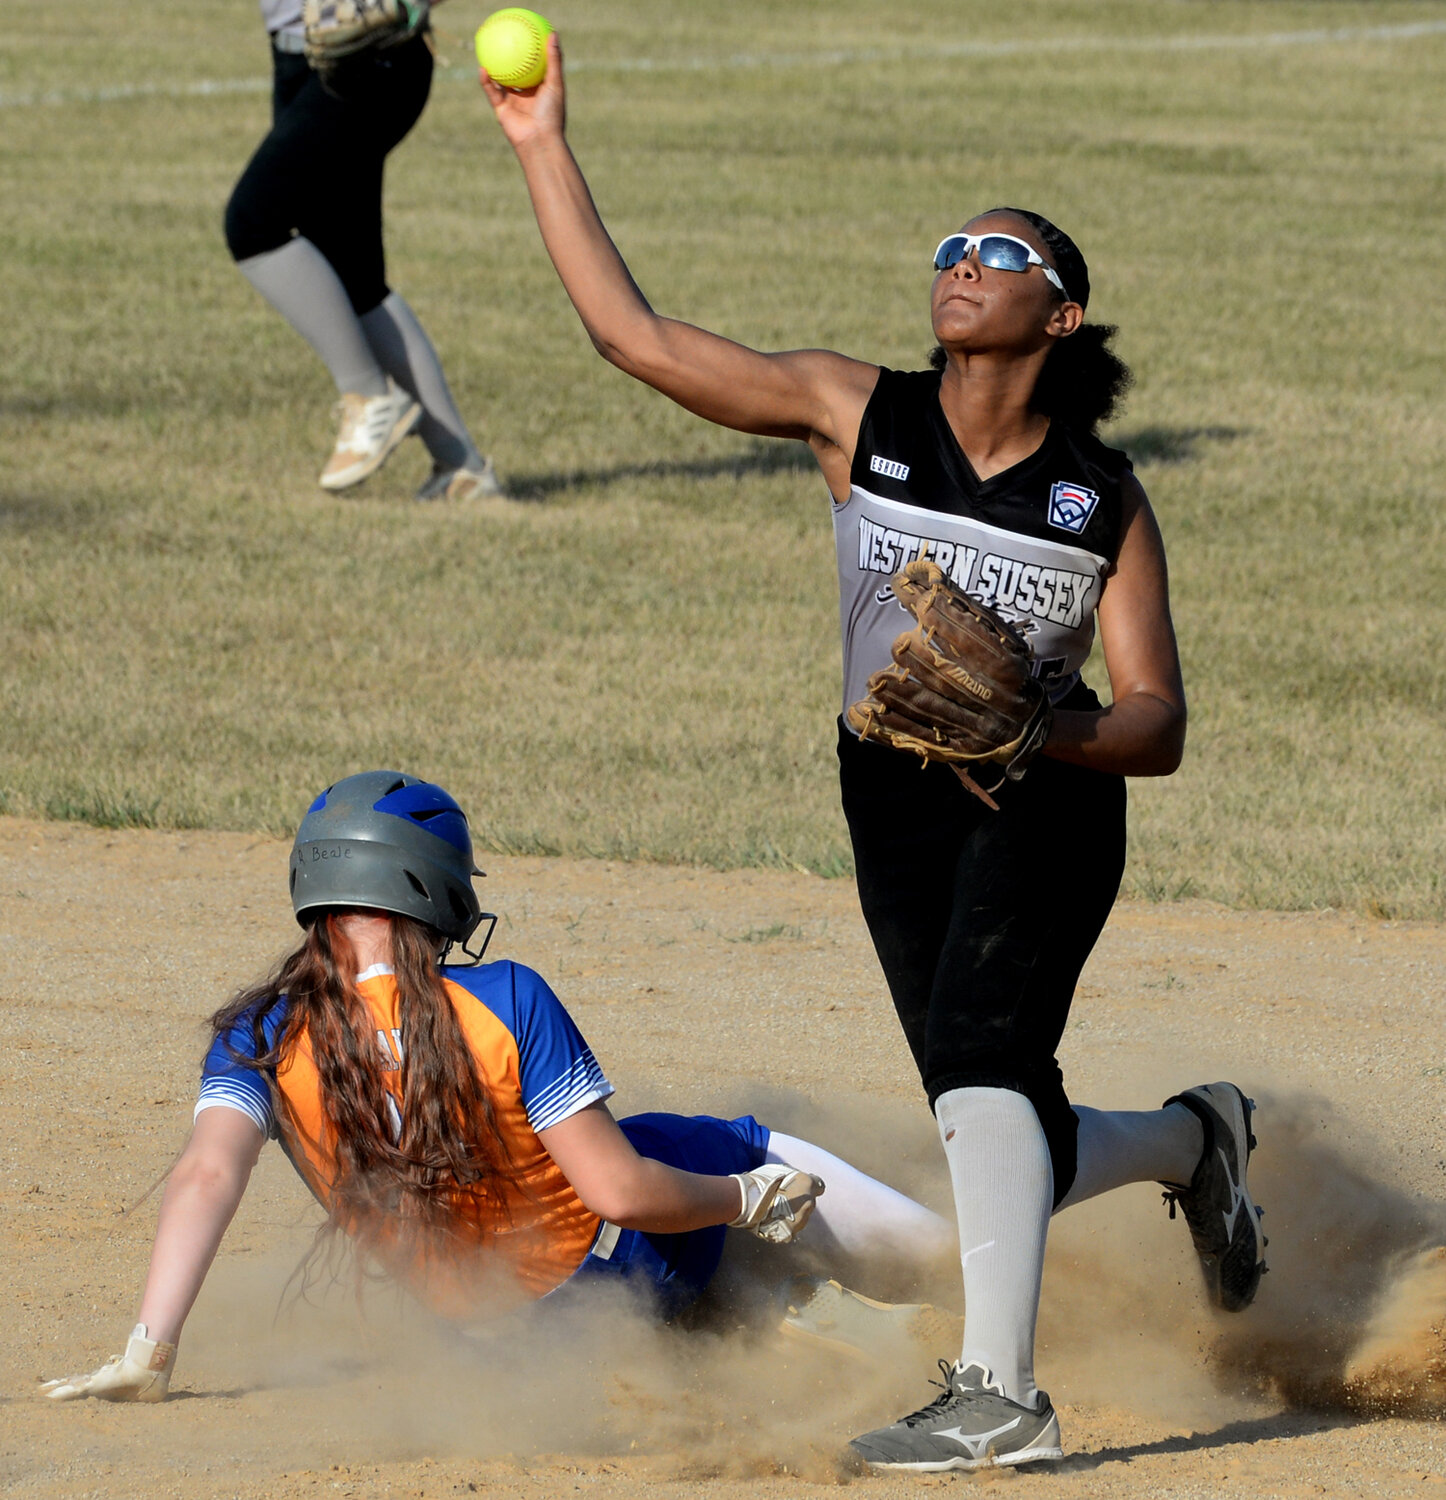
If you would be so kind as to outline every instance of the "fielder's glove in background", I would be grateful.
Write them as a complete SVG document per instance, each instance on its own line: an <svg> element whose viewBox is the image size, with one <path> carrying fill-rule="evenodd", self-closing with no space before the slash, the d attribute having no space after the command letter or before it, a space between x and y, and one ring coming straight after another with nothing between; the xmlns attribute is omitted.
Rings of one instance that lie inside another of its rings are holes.
<svg viewBox="0 0 1446 1500"><path fill-rule="evenodd" d="M918 558L892 579L894 595L917 619L916 629L898 635L891 650L895 665L873 673L868 682L869 696L849 706L847 720L863 739L873 739L918 756L923 762L940 761L953 765L965 787L997 811L991 794L1006 778L1018 780L1047 737L1053 717L1049 697L1033 673L1030 646L1018 628L993 609L971 598L930 561ZM1004 769L987 789L969 773L987 761Z"/></svg>
<svg viewBox="0 0 1446 1500"><path fill-rule="evenodd" d="M313 68L324 73L342 59L372 46L390 47L408 39L422 29L428 20L429 0L303 0L303 21L307 59Z"/></svg>

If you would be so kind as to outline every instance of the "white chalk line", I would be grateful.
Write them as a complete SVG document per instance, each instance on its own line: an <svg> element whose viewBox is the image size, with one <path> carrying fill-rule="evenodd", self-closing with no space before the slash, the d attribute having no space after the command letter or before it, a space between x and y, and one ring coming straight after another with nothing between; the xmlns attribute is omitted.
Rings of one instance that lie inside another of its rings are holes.
<svg viewBox="0 0 1446 1500"><path fill-rule="evenodd" d="M714 57L650 58L569 62L568 73L709 73L730 70L799 70L895 62L1074 53L1194 52L1333 45L1355 42L1392 42L1446 34L1445 19L1411 23L1225 35L1185 34L1142 37L1085 37L933 43L882 48L825 50L796 53L737 53ZM271 92L271 79L254 77L229 80L198 80L187 83L124 84L92 89L60 89L25 92L0 90L0 108L46 107L153 99L182 99ZM438 75L450 79L474 79L475 68L451 66Z"/></svg>

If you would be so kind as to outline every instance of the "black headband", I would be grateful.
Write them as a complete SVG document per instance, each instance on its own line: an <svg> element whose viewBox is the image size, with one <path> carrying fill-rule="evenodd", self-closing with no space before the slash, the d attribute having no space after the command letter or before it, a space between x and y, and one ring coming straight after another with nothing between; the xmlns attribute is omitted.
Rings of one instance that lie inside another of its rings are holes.
<svg viewBox="0 0 1446 1500"><path fill-rule="evenodd" d="M1090 294L1090 281L1087 263L1073 240L1049 220L1033 212L1013 207L1000 206L988 212L1012 214L1030 224L1037 232L1050 252L1056 270L1065 286L1067 299L1076 302L1083 308L1087 307Z"/></svg>

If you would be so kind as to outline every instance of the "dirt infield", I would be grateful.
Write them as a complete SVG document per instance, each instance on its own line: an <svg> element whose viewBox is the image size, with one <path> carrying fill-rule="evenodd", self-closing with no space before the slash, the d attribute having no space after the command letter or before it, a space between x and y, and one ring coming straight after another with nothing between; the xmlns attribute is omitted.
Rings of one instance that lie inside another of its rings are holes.
<svg viewBox="0 0 1446 1500"><path fill-rule="evenodd" d="M827 1483L887 1495L938 1482L857 1476L840 1456L847 1436L927 1398L928 1353L893 1349L854 1363L776 1337L768 1288L806 1254L741 1255L697 1329L654 1330L624 1306L601 1305L586 1326L502 1331L470 1345L383 1297L362 1321L344 1294L273 1315L315 1212L278 1152L268 1151L185 1335L173 1400L160 1407L50 1406L33 1397L37 1379L85 1367L119 1349L139 1295L155 1204L122 1214L167 1167L187 1128L205 1013L291 941L283 843L237 835L118 832L0 818L0 1013L8 1119L0 1178L4 1348L0 1361L0 1490L18 1495L229 1495L784 1496ZM1108 1107L1150 1107L1179 1086L1230 1075L1261 1102L1257 1195L1266 1206L1273 1267L1255 1309L1232 1321L1206 1313L1186 1233L1144 1186L1074 1210L1055 1224L1047 1273L1039 1374L1059 1406L1069 1458L1061 1470L966 1480L1061 1496L1446 1494L1446 1269L1428 1250L1446 1237L1442 1115L1446 1078L1439 1005L1446 978L1446 929L1335 916L1239 914L1200 904L1119 907L1082 984L1063 1058L1075 1098ZM619 1089L618 1108L753 1109L764 1119L816 1139L941 1206L948 1184L848 883L769 871L717 874L670 867L491 858L483 899L502 915L493 952L535 965L567 1000ZM857 1275L860 1290L949 1298L949 1276L913 1289Z"/></svg>

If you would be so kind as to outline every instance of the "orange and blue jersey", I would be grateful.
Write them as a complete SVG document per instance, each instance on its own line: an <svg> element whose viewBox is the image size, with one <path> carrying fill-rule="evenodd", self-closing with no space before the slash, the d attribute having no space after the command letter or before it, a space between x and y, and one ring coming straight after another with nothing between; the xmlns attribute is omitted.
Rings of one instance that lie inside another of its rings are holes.
<svg viewBox="0 0 1446 1500"><path fill-rule="evenodd" d="M535 1299L555 1289L583 1264L602 1224L582 1202L537 1136L614 1091L568 1012L540 976L524 966L504 960L474 968L442 968L443 982L493 1107L494 1123L511 1160L510 1178L501 1189L502 1203L481 1194L457 1192L456 1252L445 1267L419 1256L383 1225L372 1247L392 1273L443 1315L470 1316L480 1295L491 1301L518 1291ZM325 1207L334 1178L335 1157L321 1105L321 1087L308 1036L303 1030L276 1068L274 1082L287 1107L286 1128L279 1131L267 1078L235 1058L256 1056L250 1017L243 1018L227 1035L216 1038L205 1060L197 1112L220 1105L247 1113L263 1133L281 1138L295 1167ZM389 967L379 965L358 976L358 989L372 1016L394 1108L401 1108L401 1022L395 979ZM263 1037L270 1046L285 1023L285 1000L267 1015ZM485 1293L476 1272L490 1273Z"/></svg>
<svg viewBox="0 0 1446 1500"><path fill-rule="evenodd" d="M614 1092L568 1011L537 973L503 960L477 967L442 968L442 978L493 1106L494 1122L510 1154L512 1171L501 1206L481 1195L456 1192L458 1226L444 1262L409 1245L398 1222L373 1225L368 1245L391 1273L442 1316L467 1320L518 1296L541 1298L570 1282L603 1276L647 1287L661 1311L676 1311L697 1296L718 1267L726 1232L722 1225L672 1235L608 1226L586 1208L537 1135ZM236 1058L256 1057L252 1018L247 1016L214 1042L205 1060L196 1111L225 1106L245 1113L263 1133L280 1139L293 1164L324 1206L336 1163L321 1107L321 1088L308 1037L303 1031L277 1066L273 1080L287 1107L287 1125L278 1127L268 1078ZM753 1170L765 1160L770 1132L749 1115L733 1120L644 1113L618 1123L639 1154L689 1172L720 1175ZM396 984L391 969L379 965L358 975L358 988L372 1015L398 1134L400 1127L401 1032ZM269 1052L285 1023L285 1000L268 1012L262 1041Z"/></svg>

